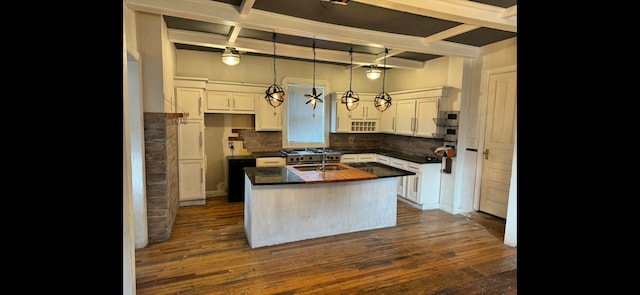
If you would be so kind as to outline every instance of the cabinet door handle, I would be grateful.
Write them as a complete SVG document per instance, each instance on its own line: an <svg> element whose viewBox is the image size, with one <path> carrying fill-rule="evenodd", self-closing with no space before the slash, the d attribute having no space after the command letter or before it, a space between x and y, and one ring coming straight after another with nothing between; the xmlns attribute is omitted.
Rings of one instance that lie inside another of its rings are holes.
<svg viewBox="0 0 640 295"><path fill-rule="evenodd" d="M227 102L228 107L230 107L230 100L228 97Z"/></svg>
<svg viewBox="0 0 640 295"><path fill-rule="evenodd" d="M204 182L203 181L203 176L204 174L202 166L201 168L200 183Z"/></svg>
<svg viewBox="0 0 640 295"><path fill-rule="evenodd" d="M199 114L202 113L201 103L202 99L202 97L199 97L198 104L198 112Z"/></svg>
<svg viewBox="0 0 640 295"><path fill-rule="evenodd" d="M199 133L199 146L201 149L203 145L202 142L203 142L202 137L202 133Z"/></svg>
<svg viewBox="0 0 640 295"><path fill-rule="evenodd" d="M418 193L417 192L417 190L419 179L419 178L420 177L416 176L414 182L414 192Z"/></svg>
<svg viewBox="0 0 640 295"><path fill-rule="evenodd" d="M484 153L483 151L484 157L486 159L488 159L489 153L489 149L485 149Z"/></svg>

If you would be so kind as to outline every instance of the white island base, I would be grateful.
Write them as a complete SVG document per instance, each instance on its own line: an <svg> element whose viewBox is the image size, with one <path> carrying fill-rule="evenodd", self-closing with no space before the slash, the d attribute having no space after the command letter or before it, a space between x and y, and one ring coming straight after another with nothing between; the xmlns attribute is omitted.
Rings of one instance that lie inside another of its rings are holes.
<svg viewBox="0 0 640 295"><path fill-rule="evenodd" d="M323 183L301 184L253 185L245 174L244 226L250 248L254 248L346 233L395 226L397 215L397 178L391 177L368 180Z"/></svg>

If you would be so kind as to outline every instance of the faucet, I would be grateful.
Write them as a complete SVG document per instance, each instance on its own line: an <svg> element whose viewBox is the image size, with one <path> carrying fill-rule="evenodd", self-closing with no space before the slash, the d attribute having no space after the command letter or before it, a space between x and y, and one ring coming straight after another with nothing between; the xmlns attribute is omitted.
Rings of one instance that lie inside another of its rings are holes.
<svg viewBox="0 0 640 295"><path fill-rule="evenodd" d="M319 170L322 170L324 173L325 169L325 165L326 161L325 160L326 156L324 153L322 159L321 167L316 168Z"/></svg>

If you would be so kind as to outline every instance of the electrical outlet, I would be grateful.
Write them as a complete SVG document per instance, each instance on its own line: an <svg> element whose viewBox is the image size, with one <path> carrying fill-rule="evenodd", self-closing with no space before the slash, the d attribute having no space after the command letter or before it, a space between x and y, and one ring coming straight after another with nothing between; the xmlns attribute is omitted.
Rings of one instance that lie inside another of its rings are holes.
<svg viewBox="0 0 640 295"><path fill-rule="evenodd" d="M230 149L234 149L234 143L233 142L229 142L228 145Z"/></svg>

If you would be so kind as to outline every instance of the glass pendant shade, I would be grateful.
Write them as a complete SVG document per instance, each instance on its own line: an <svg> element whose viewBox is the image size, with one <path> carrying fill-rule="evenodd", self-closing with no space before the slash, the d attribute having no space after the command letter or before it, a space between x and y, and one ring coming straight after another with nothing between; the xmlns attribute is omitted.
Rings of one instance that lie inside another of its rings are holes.
<svg viewBox="0 0 640 295"><path fill-rule="evenodd" d="M366 71L366 74L367 78L374 80L380 77L381 76L381 72L377 67L376 65L371 65L370 69Z"/></svg>
<svg viewBox="0 0 640 295"><path fill-rule="evenodd" d="M239 63L240 61L240 56L235 48L227 47L226 48L222 55L222 62L228 65L235 65Z"/></svg>
<svg viewBox="0 0 640 295"><path fill-rule="evenodd" d="M356 93L351 90L346 91L341 98L341 102L343 105L344 103L348 111L354 110L359 104L359 97Z"/></svg>
<svg viewBox="0 0 640 295"><path fill-rule="evenodd" d="M391 107L392 101L391 97L388 93L384 92L382 92L377 95L376 96L374 100L374 105L378 111L383 111L387 110L390 105Z"/></svg>

